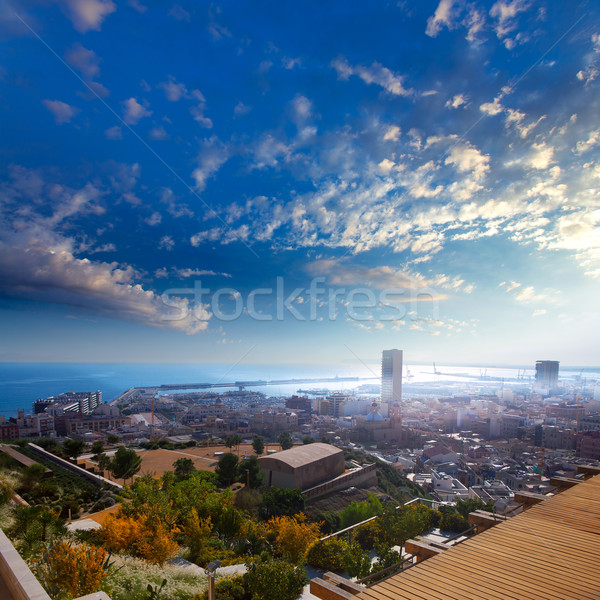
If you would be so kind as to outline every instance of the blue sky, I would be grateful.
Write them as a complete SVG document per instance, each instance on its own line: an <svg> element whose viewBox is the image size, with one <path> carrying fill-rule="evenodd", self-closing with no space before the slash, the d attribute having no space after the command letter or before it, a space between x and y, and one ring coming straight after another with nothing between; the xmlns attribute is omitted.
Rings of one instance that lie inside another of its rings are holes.
<svg viewBox="0 0 600 600"><path fill-rule="evenodd" d="M532 364L537 359L556 359L565 364L599 364L600 200L600 8L595 2L442 0L411 2L167 2L95 0L39 0L0 4L1 65L0 210L0 361L163 361L343 365L351 371L376 360L383 348L404 348L406 360Z"/></svg>

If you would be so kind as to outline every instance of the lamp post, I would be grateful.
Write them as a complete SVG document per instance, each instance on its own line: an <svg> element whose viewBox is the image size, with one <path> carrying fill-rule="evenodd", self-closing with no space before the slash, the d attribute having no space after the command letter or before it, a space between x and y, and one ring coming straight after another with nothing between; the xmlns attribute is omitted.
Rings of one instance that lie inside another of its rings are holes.
<svg viewBox="0 0 600 600"><path fill-rule="evenodd" d="M214 588L215 582L215 573L217 569L221 566L222 562L218 560L212 560L207 566L205 570L208 575L208 600L215 600L215 592Z"/></svg>

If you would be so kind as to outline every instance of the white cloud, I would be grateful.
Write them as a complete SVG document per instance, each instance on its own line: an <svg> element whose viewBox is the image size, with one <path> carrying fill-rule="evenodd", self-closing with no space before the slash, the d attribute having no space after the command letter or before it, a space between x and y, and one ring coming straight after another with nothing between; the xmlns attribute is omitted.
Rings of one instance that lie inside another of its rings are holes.
<svg viewBox="0 0 600 600"><path fill-rule="evenodd" d="M204 305L195 307L186 299L178 301L178 309L166 303L152 290L144 289L139 282L141 276L132 266L109 262L95 261L81 255L80 244L61 233L76 218L86 215L102 215L104 210L101 204L102 192L90 184L79 190L73 190L38 179L37 188L22 186L32 174L16 169L16 180L6 192L24 205L33 201L45 201L51 212L26 212L4 219L0 225L0 291L3 295L76 307L107 317L136 322L160 328L170 328L189 333L196 333L207 328L211 316Z"/></svg>
<svg viewBox="0 0 600 600"><path fill-rule="evenodd" d="M203 191L206 187L207 180L217 172L220 168L229 158L229 151L226 145L214 136L209 139L204 140L201 144L201 148L198 157L198 167L192 173L195 183L196 190Z"/></svg>
<svg viewBox="0 0 600 600"><path fill-rule="evenodd" d="M522 35L518 34L513 38L508 35L518 27L517 15L529 8L530 4L529 0L499 0L490 8L490 16L496 20L495 31L498 39L502 40L506 48L510 50L516 46L517 42L523 39Z"/></svg>
<svg viewBox="0 0 600 600"><path fill-rule="evenodd" d="M234 108L234 115L237 116L242 116L249 113L251 109L252 108L241 102L238 102Z"/></svg>
<svg viewBox="0 0 600 600"><path fill-rule="evenodd" d="M61 101L57 100L49 100L47 99L42 101L44 105L53 115L57 124L61 125L62 124L69 123L74 116L79 112L79 109Z"/></svg>
<svg viewBox="0 0 600 600"><path fill-rule="evenodd" d="M553 161L554 149L553 147L548 145L544 142L534 143L531 148L531 152L527 160L528 163L532 168L540 170L547 169Z"/></svg>
<svg viewBox="0 0 600 600"><path fill-rule="evenodd" d="M480 106L480 110L485 113L492 116L496 115L504 111L504 107L500 104L501 97L497 97L490 103L485 103Z"/></svg>
<svg viewBox="0 0 600 600"><path fill-rule="evenodd" d="M446 101L445 106L447 108L451 108L456 109L462 106L466 107L469 105L468 98L463 94L457 94L450 99Z"/></svg>
<svg viewBox="0 0 600 600"><path fill-rule="evenodd" d="M106 17L116 10L116 6L112 0L61 0L61 4L68 17L72 22L75 29L80 33L84 33L90 30L100 31L102 23Z"/></svg>
<svg viewBox="0 0 600 600"><path fill-rule="evenodd" d="M536 309L532 314L533 318L547 314L547 310L545 309Z"/></svg>
<svg viewBox="0 0 600 600"><path fill-rule="evenodd" d="M114 126L104 131L105 132L105 136L109 139L117 140L118 139L122 139L122 131L120 127L118 126Z"/></svg>
<svg viewBox="0 0 600 600"><path fill-rule="evenodd" d="M172 102L176 102L183 98L187 97L188 93L187 89L183 83L178 83L173 76L169 76L168 81L159 83L158 87L164 91L167 99Z"/></svg>
<svg viewBox="0 0 600 600"><path fill-rule="evenodd" d="M147 109L134 98L132 97L123 102L124 108L124 114L123 118L125 122L130 125L135 125L143 118L152 115L152 111Z"/></svg>
<svg viewBox="0 0 600 600"><path fill-rule="evenodd" d="M398 141L400 137L401 131L400 127L396 126L397 125L393 125L388 127L387 128L383 138L384 141L394 141L394 142Z"/></svg>
<svg viewBox="0 0 600 600"><path fill-rule="evenodd" d="M100 74L100 68L99 66L100 60L93 51L87 49L79 43L76 43L68 50L65 57L68 63L80 72L86 80L93 80Z"/></svg>
<svg viewBox="0 0 600 600"><path fill-rule="evenodd" d="M597 129L590 132L587 140L581 140L577 142L575 150L576 154L580 154L587 151L593 147L600 144L600 129Z"/></svg>
<svg viewBox="0 0 600 600"><path fill-rule="evenodd" d="M376 61L369 67L360 66L352 67L345 58L339 58L331 62L331 66L336 70L339 79L346 80L352 75L356 75L367 84L374 84L380 86L388 92L394 95L405 96L410 96L415 92L411 89L404 88L404 76L398 75Z"/></svg>
<svg viewBox="0 0 600 600"><path fill-rule="evenodd" d="M445 164L451 164L455 166L460 173L470 172L476 180L482 179L489 171L489 155L482 154L479 150L468 143L456 144L450 149L449 154L445 161Z"/></svg>
<svg viewBox="0 0 600 600"><path fill-rule="evenodd" d="M175 244L173 238L170 236L164 236L160 239L159 243L158 248L170 251L173 249Z"/></svg>
<svg viewBox="0 0 600 600"><path fill-rule="evenodd" d="M154 226L160 224L162 221L162 217L160 213L158 212L153 212L150 216L143 220L150 226Z"/></svg>
<svg viewBox="0 0 600 600"><path fill-rule="evenodd" d="M454 0L441 0L433 15L428 18L427 22L426 35L432 37L436 37L445 25L451 30L454 26L454 15L451 14L455 4Z"/></svg>
<svg viewBox="0 0 600 600"><path fill-rule="evenodd" d="M386 159L382 160L378 165L379 169L384 173L387 174L392 170L395 165L395 163L386 158Z"/></svg>
<svg viewBox="0 0 600 600"><path fill-rule="evenodd" d="M150 139L160 141L169 139L170 136L162 126L158 126L151 129L148 135L149 135Z"/></svg>

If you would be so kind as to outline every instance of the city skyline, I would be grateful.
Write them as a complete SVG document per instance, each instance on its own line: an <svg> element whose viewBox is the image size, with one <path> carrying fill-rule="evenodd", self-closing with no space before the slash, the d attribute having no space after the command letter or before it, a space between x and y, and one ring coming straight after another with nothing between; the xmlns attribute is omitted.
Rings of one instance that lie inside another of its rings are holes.
<svg viewBox="0 0 600 600"><path fill-rule="evenodd" d="M0 175L0 325L4 333L0 361L45 362L187 362L267 364L372 365L384 348L404 348L407 363L532 365L542 357L565 365L597 365L599 355L600 181L600 8L590 2L464 1L282 5L126 2L100 1L42 3L1 4L0 27L6 57L0 70L3 158Z"/></svg>

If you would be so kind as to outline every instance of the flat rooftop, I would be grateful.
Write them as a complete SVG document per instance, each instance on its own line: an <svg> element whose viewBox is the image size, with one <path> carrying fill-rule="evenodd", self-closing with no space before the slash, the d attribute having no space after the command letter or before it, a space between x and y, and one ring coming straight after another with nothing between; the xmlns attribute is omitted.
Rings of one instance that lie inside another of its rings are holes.
<svg viewBox="0 0 600 600"><path fill-rule="evenodd" d="M355 596L359 600L536 600L579 600L600 599L600 474L590 479L547 499L508 520L369 588Z"/></svg>

